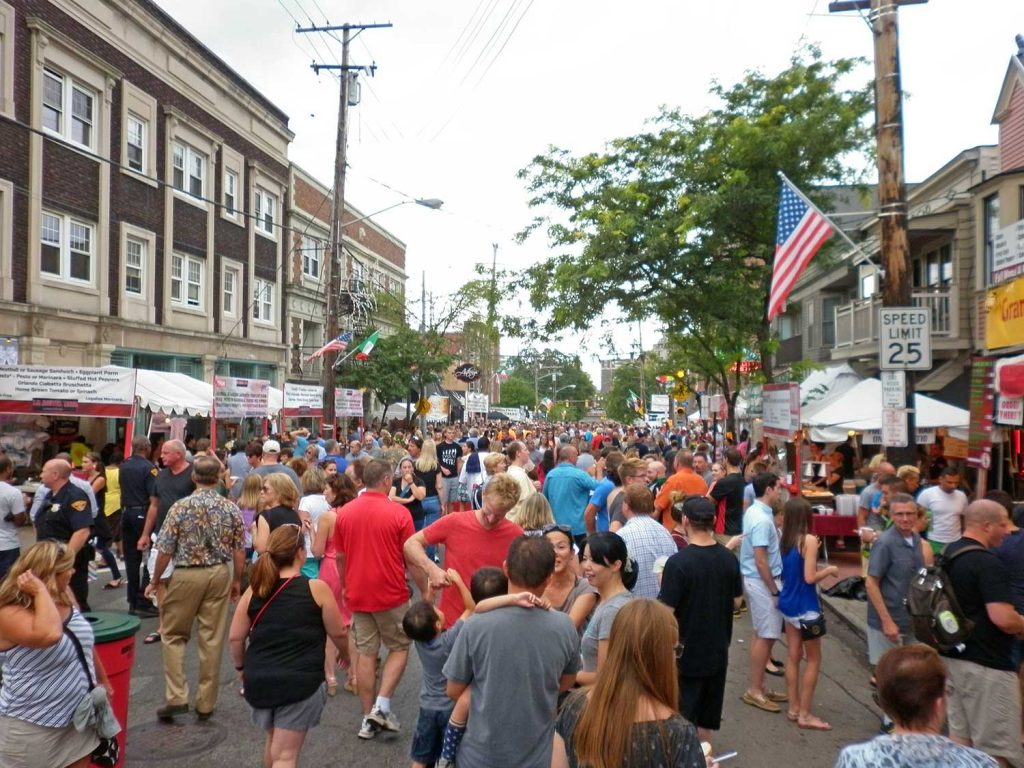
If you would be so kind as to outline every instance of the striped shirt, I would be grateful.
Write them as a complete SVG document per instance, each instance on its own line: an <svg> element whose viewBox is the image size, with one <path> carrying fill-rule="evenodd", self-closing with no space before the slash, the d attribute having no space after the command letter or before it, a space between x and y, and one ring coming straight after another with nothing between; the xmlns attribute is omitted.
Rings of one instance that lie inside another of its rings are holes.
<svg viewBox="0 0 1024 768"><path fill-rule="evenodd" d="M80 664L74 644L65 633L57 644L44 648L29 648L17 646L0 654L0 664L3 668L3 684L0 688L0 715L22 720L44 727L65 727L71 722L74 711L89 689L88 682ZM91 673L94 680L93 653L94 637L90 624L74 607L66 626L80 641Z"/></svg>

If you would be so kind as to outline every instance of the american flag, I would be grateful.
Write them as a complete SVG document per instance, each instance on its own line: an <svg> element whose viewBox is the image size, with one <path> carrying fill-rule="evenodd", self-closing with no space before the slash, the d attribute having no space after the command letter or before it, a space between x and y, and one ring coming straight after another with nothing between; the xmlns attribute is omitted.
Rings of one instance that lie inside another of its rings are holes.
<svg viewBox="0 0 1024 768"><path fill-rule="evenodd" d="M810 260L834 231L828 219L816 208L808 203L790 182L783 177L777 221L777 235L767 317L769 321L782 312L787 298L799 276Z"/></svg>
<svg viewBox="0 0 1024 768"><path fill-rule="evenodd" d="M321 348L314 352L307 358L307 362L320 357L330 351L336 351L340 352L346 350L348 345L352 340L353 336L351 332L345 332L330 341Z"/></svg>

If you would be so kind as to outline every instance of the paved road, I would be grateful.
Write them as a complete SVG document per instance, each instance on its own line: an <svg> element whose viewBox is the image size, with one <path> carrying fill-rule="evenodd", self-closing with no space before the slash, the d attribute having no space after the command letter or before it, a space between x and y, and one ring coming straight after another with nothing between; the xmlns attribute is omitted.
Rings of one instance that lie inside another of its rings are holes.
<svg viewBox="0 0 1024 768"><path fill-rule="evenodd" d="M815 712L835 726L831 733L804 731L786 721L784 714L766 714L739 701L745 686L750 630L749 618L740 618L731 654L723 727L716 741L716 752L737 749L740 756L725 765L729 768L791 767L812 768L832 766L840 746L872 737L878 731L877 709L871 702L860 640L838 622L833 621L824 642L824 671L818 685ZM232 666L225 653L220 700L213 720L202 724L187 716L173 726L156 723L155 709L163 703L163 682L159 644L147 646L139 643L132 679L127 764L133 768L260 766L263 735L250 723L246 705L237 693ZM403 725L402 733L365 743L354 736L360 722L357 698L342 691L328 702L321 725L312 731L303 752L302 766L374 766L380 768L409 765L407 752L416 715L419 668L414 655L392 706ZM94 610L124 610L124 592L99 589L109 579L104 571L90 589ZM193 648L188 658L193 684L196 662ZM155 628L155 620L143 620L143 634ZM782 679L767 678L782 691ZM775 657L785 652L780 645Z"/></svg>

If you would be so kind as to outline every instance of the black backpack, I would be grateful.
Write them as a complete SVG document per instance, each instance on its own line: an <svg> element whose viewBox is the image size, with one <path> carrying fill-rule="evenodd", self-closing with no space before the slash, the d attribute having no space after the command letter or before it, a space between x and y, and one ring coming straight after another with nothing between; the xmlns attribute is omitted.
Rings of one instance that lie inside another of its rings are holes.
<svg viewBox="0 0 1024 768"><path fill-rule="evenodd" d="M973 551L987 551L983 546L968 545L947 557L938 556L933 566L920 569L910 585L905 602L912 621L913 633L917 640L942 652L946 652L956 649L960 650L973 631L975 623L964 615L949 578L948 568L951 562L962 554Z"/></svg>

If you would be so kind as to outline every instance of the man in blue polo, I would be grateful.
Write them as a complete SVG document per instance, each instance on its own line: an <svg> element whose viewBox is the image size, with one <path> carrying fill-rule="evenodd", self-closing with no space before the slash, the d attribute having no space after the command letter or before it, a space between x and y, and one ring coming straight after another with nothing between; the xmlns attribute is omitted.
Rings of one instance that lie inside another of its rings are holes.
<svg viewBox="0 0 1024 768"><path fill-rule="evenodd" d="M542 492L549 502L555 519L558 524L570 526L575 540L581 549L587 534L584 518L584 511L589 501L591 494L597 486L597 480L575 466L578 453L577 449L571 445L562 445L558 452L558 464L546 475Z"/></svg>

